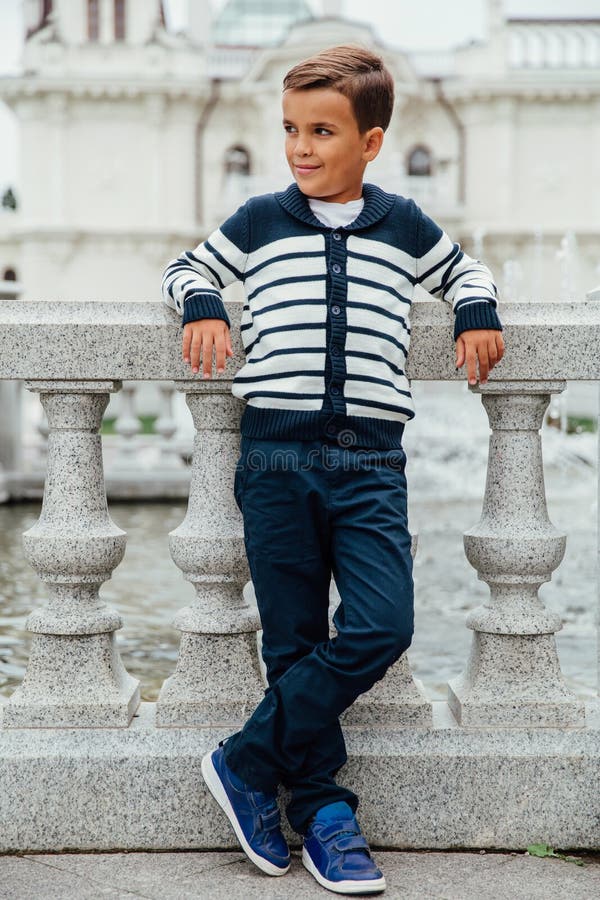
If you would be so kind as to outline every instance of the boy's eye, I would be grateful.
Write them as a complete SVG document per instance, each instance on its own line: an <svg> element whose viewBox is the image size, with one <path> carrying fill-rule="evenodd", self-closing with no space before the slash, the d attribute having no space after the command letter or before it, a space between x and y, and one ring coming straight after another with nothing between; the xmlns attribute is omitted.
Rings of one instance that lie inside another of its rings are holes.
<svg viewBox="0 0 600 900"><path fill-rule="evenodd" d="M293 125L286 124L284 127L285 132L290 133L294 133L296 129Z"/></svg>
<svg viewBox="0 0 600 900"><path fill-rule="evenodd" d="M331 131L330 130L323 127L319 127L315 129L318 134L330 135Z"/></svg>

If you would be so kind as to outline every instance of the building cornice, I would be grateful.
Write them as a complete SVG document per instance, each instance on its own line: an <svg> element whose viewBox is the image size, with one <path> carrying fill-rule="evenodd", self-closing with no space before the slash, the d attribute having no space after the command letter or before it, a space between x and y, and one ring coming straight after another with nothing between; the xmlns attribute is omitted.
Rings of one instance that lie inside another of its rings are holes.
<svg viewBox="0 0 600 900"><path fill-rule="evenodd" d="M17 77L0 77L0 98L8 103L24 98L42 98L49 95L61 94L77 99L132 99L159 94L171 99L205 100L210 92L210 83L208 79L202 80L193 79L179 81L170 76L160 80L102 79L79 79L75 82L69 78L47 78L26 75Z"/></svg>
<svg viewBox="0 0 600 900"><path fill-rule="evenodd" d="M580 79L569 78L568 72L552 72L551 80L543 76L530 78L508 74L506 78L491 81L476 81L472 79L452 79L444 80L444 93L451 99L457 101L487 101L502 98L553 101L566 101L576 99L588 100L600 97L600 77Z"/></svg>

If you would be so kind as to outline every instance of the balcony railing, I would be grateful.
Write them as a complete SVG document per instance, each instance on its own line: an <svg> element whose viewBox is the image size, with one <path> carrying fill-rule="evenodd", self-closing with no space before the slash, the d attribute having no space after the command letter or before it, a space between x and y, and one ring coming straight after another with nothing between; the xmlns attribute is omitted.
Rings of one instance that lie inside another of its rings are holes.
<svg viewBox="0 0 600 900"><path fill-rule="evenodd" d="M26 556L46 586L48 603L30 614L31 651L25 680L3 704L0 734L0 849L227 846L231 840L218 823L198 825L198 808L166 799L184 789L201 796L198 765L202 750L245 720L265 688L257 653L258 618L244 550L243 525L232 491L243 403L231 395L231 375L244 355L239 338L240 302L228 302L235 356L225 374L206 381L192 377L180 358L179 318L162 304L5 302L0 307L0 378L21 381L40 397L48 422L47 474L41 516L23 536ZM598 820L589 803L600 764L597 703L587 705L570 690L561 673L555 639L562 618L546 610L537 592L562 562L566 538L549 520L546 503L540 430L551 395L564 391L568 380L600 380L600 305L584 302L502 305L507 353L486 384L470 390L481 397L490 425L488 470L481 519L463 535L467 559L490 590L489 599L466 617L473 643L462 674L449 683L447 703L432 702L412 674L407 654L342 717L350 749L347 780L379 797L375 805L365 801L365 819L373 841L386 846L520 846L524 836L547 835L559 846L598 847ZM107 507L99 427L111 393L136 380L168 381L185 394L196 432L188 508L183 522L169 535L172 559L196 591L195 601L178 613L173 624L182 632L179 660L155 704L140 704L140 685L124 668L114 640L123 618L100 599L99 590L125 555L127 535L112 522ZM416 300L412 309L412 341L407 375L414 380L457 380L449 305ZM33 820L24 783L52 808L53 830ZM535 789L541 775L554 792L551 808L522 797ZM407 779L422 811L407 823ZM112 801L99 806L93 785ZM446 804L449 777L456 796ZM97 812L91 817L86 797Z"/></svg>
<svg viewBox="0 0 600 900"><path fill-rule="evenodd" d="M575 19L565 21L517 18L509 20L508 39L508 63L511 68L525 70L556 69L581 70L597 70L600 65L600 20Z"/></svg>

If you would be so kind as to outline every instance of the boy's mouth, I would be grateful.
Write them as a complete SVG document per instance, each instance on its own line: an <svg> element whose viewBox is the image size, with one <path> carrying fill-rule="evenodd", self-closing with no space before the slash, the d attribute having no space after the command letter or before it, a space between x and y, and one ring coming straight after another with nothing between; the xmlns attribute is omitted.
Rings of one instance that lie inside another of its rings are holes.
<svg viewBox="0 0 600 900"><path fill-rule="evenodd" d="M295 168L297 173L301 175L310 174L320 168L320 166L310 166L303 164L295 164Z"/></svg>

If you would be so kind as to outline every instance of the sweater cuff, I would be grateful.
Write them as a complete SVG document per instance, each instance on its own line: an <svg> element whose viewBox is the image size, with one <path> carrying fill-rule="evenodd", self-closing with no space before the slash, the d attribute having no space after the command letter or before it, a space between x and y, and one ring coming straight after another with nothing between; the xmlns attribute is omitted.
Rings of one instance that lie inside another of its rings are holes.
<svg viewBox="0 0 600 900"><path fill-rule="evenodd" d="M482 329L493 329L502 331L503 327L498 316L496 309L487 301L483 301L466 304L458 308L455 314L454 331L454 341L458 338L459 334L467 330Z"/></svg>
<svg viewBox="0 0 600 900"><path fill-rule="evenodd" d="M206 318L219 318L224 320L229 327L231 327L229 318L225 309L222 299L213 295L196 293L185 299L184 310L182 318L182 326L191 321L194 321Z"/></svg>

